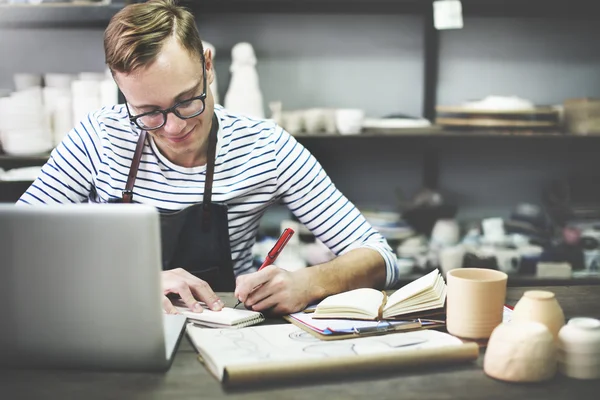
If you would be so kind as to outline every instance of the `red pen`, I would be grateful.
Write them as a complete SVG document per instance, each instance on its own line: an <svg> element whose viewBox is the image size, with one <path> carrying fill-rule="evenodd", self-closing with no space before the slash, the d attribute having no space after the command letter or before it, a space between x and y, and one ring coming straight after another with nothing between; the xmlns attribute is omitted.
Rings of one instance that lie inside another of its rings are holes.
<svg viewBox="0 0 600 400"><path fill-rule="evenodd" d="M273 247L268 253L264 261L258 270L259 271L268 266L274 263L277 258L286 245L294 234L294 230L290 228L286 228L281 235ZM233 307L235 308L242 302L238 298L238 303Z"/></svg>

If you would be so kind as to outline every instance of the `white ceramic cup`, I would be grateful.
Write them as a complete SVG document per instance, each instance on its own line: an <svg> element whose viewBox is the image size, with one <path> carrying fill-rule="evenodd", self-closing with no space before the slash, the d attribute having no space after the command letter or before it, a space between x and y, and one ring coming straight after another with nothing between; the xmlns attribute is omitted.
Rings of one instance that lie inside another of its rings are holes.
<svg viewBox="0 0 600 400"><path fill-rule="evenodd" d="M447 276L448 272L455 269L462 268L465 254L466 254L466 248L461 245L456 246L441 248L439 255L439 261L440 267L442 271L443 276Z"/></svg>
<svg viewBox="0 0 600 400"><path fill-rule="evenodd" d="M365 114L363 110L359 109L337 109L335 115L336 126L339 133L345 135L355 134L359 134L362 129L362 125L364 118Z"/></svg>

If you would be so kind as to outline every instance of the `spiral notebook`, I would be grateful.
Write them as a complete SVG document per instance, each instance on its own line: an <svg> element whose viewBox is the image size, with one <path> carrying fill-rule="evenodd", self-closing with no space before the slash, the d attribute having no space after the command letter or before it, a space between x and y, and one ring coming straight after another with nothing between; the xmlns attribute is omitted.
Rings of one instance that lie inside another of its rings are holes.
<svg viewBox="0 0 600 400"><path fill-rule="evenodd" d="M188 322L190 322L203 327L216 328L240 328L257 324L265 320L265 318L262 313L255 311L243 309L236 309L228 307L223 308L221 311L215 311L205 308L202 313L193 312L184 307L176 307L180 312L188 318Z"/></svg>

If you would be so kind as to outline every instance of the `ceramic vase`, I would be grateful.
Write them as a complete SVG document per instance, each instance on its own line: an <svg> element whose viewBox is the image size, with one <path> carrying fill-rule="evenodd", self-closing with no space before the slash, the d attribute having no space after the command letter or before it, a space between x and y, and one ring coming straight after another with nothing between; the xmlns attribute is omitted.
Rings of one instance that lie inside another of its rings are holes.
<svg viewBox="0 0 600 400"><path fill-rule="evenodd" d="M494 329L489 339L484 359L484 370L487 375L496 379L512 382L538 382L550 379L557 373L557 353L555 339L545 325L537 322L504 322Z"/></svg>
<svg viewBox="0 0 600 400"><path fill-rule="evenodd" d="M559 332L558 339L558 351L559 371L567 376L578 379L600 379L600 320L580 317L570 319L567 325L563 326Z"/></svg>
<svg viewBox="0 0 600 400"><path fill-rule="evenodd" d="M565 320L563 311L555 297L554 292L534 290L525 292L514 308L512 316L512 320L518 322L526 322L530 321L539 322L543 324L547 327L557 341L559 331L564 324Z"/></svg>
<svg viewBox="0 0 600 400"><path fill-rule="evenodd" d="M244 42L235 45L232 50L232 63L230 68L231 76L230 84L224 99L224 106L230 111L235 112L250 117L262 119L265 118L263 104L263 98L259 83L259 77L256 68L257 60L252 45Z"/></svg>

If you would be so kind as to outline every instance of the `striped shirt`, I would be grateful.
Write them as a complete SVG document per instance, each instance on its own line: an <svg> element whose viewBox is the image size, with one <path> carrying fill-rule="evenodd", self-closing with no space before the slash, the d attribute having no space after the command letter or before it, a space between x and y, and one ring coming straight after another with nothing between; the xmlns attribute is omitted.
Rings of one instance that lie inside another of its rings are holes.
<svg viewBox="0 0 600 400"><path fill-rule="evenodd" d="M357 209L335 186L315 158L287 132L269 120L259 120L230 114L222 107L214 106L219 122L212 201L227 205L230 241L235 275L253 272L252 251L261 218L268 206L279 201L283 202L304 225L337 256L359 247L374 249L380 253L386 263L386 288L394 285L399 277L396 258L385 239L373 229ZM120 197L125 186L140 130L130 122L124 104L92 112L76 126L52 152L40 175L17 202L23 204L36 204L94 202L104 203ZM202 201L207 166L187 168L172 164L158 149L149 135L140 164L134 189L134 201L155 206L160 212L168 213Z"/></svg>

